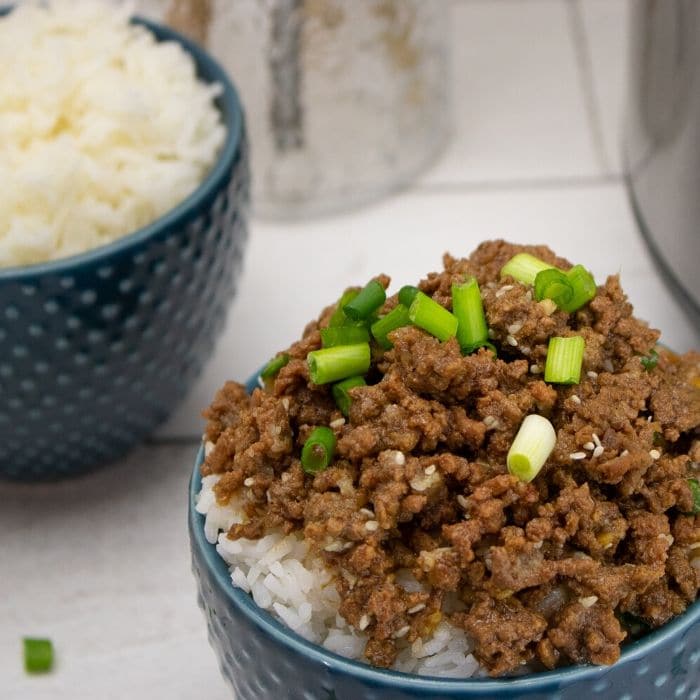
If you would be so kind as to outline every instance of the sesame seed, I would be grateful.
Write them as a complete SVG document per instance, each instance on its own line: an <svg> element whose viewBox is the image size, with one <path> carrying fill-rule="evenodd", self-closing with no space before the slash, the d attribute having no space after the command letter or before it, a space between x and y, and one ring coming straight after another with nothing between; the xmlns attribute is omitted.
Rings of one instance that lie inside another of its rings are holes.
<svg viewBox="0 0 700 700"><path fill-rule="evenodd" d="M570 459L575 461L585 459L587 455L583 452L574 452L569 455Z"/></svg>
<svg viewBox="0 0 700 700"><path fill-rule="evenodd" d="M583 607L588 608L592 607L598 600L598 597L594 595L591 596L579 598L579 602Z"/></svg>
<svg viewBox="0 0 700 700"><path fill-rule="evenodd" d="M649 455L653 460L657 460L660 458L661 454L658 450L654 449L653 449L649 451Z"/></svg>
<svg viewBox="0 0 700 700"><path fill-rule="evenodd" d="M402 638L407 635L410 630L410 626L406 625L393 634L393 638L398 639Z"/></svg>
<svg viewBox="0 0 700 700"><path fill-rule="evenodd" d="M604 449L602 445L598 445L600 446L596 446L594 450L592 455L595 459L599 457L604 453Z"/></svg>
<svg viewBox="0 0 700 700"><path fill-rule="evenodd" d="M211 441L207 441L205 444L204 449L205 456L209 456L214 449L215 448L215 444Z"/></svg>
<svg viewBox="0 0 700 700"><path fill-rule="evenodd" d="M588 370L587 375L590 379L595 380L598 378L598 373L594 371L589 371Z"/></svg>
<svg viewBox="0 0 700 700"><path fill-rule="evenodd" d="M532 290L528 290L525 294L525 299L529 302L531 302L533 297L532 294Z"/></svg>
<svg viewBox="0 0 700 700"><path fill-rule="evenodd" d="M579 405L582 403L582 402L579 396L575 394L570 397L573 402Z"/></svg>
<svg viewBox="0 0 700 700"><path fill-rule="evenodd" d="M345 418L341 417L334 420L329 423L329 427L333 428L334 429L342 427L345 423Z"/></svg>
<svg viewBox="0 0 700 700"><path fill-rule="evenodd" d="M674 538L672 535L668 534L663 534L663 533L658 535L658 538L667 540L669 546L671 546L674 542Z"/></svg>
<svg viewBox="0 0 700 700"><path fill-rule="evenodd" d="M538 302L543 311L547 316L551 316L555 312L557 307L555 302L550 299L544 299Z"/></svg>
<svg viewBox="0 0 700 700"><path fill-rule="evenodd" d="M647 422L650 423L652 422L653 418L653 416L649 415L647 418Z"/></svg>
<svg viewBox="0 0 700 700"><path fill-rule="evenodd" d="M610 373L614 373L614 365L613 365L611 360L609 359L605 359L603 363L603 366L606 371Z"/></svg>
<svg viewBox="0 0 700 700"><path fill-rule="evenodd" d="M379 527L379 525L378 521L374 520L370 520L366 521L364 526L367 531L372 532L376 531Z"/></svg>
<svg viewBox="0 0 700 700"><path fill-rule="evenodd" d="M594 450L596 446L595 447L594 443L589 441L589 442L584 443L583 448L590 451Z"/></svg>
<svg viewBox="0 0 700 700"><path fill-rule="evenodd" d="M360 631L363 631L369 626L370 622L370 618L367 614L363 614L360 619L358 623L358 627Z"/></svg>
<svg viewBox="0 0 700 700"><path fill-rule="evenodd" d="M338 541L334 541L324 547L324 551L331 552L339 552L343 550L344 546L343 542Z"/></svg>
<svg viewBox="0 0 700 700"><path fill-rule="evenodd" d="M541 374L542 370L540 366L536 364L532 364L529 369L530 373L535 374Z"/></svg>
<svg viewBox="0 0 700 700"><path fill-rule="evenodd" d="M366 508L361 508L359 511L360 513L365 515L370 518L374 518L375 513L371 510Z"/></svg>
<svg viewBox="0 0 700 700"><path fill-rule="evenodd" d="M405 465L406 459L405 461L405 456L403 452L397 451L394 452L393 460L396 465L401 466Z"/></svg>
<svg viewBox="0 0 700 700"><path fill-rule="evenodd" d="M520 346L520 349L522 354L527 356L530 355L531 351L531 348L527 346Z"/></svg>
<svg viewBox="0 0 700 700"><path fill-rule="evenodd" d="M467 509L468 507L468 502L466 498L462 495L461 494L457 495L456 499L458 503L462 508Z"/></svg>
<svg viewBox="0 0 700 700"><path fill-rule="evenodd" d="M533 543L533 547L536 549L541 549L543 545L543 541L538 541Z"/></svg>
<svg viewBox="0 0 700 700"><path fill-rule="evenodd" d="M508 344L514 347L518 347L518 341L511 335L507 335L506 340Z"/></svg>
<svg viewBox="0 0 700 700"><path fill-rule="evenodd" d="M513 285L503 285L495 294L495 298L499 298L509 291L513 288Z"/></svg>
<svg viewBox="0 0 700 700"><path fill-rule="evenodd" d="M285 410L288 411L290 405L290 401L289 397L284 397L280 400Z"/></svg>
<svg viewBox="0 0 700 700"><path fill-rule="evenodd" d="M249 487L253 486L256 480L252 477L248 477L243 481L244 486Z"/></svg>
<svg viewBox="0 0 700 700"><path fill-rule="evenodd" d="M517 323L510 324L507 328L508 332L512 335L514 335L518 333L522 328L523 324L520 322L515 322Z"/></svg>
<svg viewBox="0 0 700 700"><path fill-rule="evenodd" d="M592 439L596 446L599 447L602 445L599 436L595 433L592 434Z"/></svg>
<svg viewBox="0 0 700 700"><path fill-rule="evenodd" d="M487 428L493 428L496 426L497 420L494 416L488 415L484 417L483 422Z"/></svg>
<svg viewBox="0 0 700 700"><path fill-rule="evenodd" d="M436 465L432 464L425 468L424 472L426 475L430 475L434 474L436 470Z"/></svg>
<svg viewBox="0 0 700 700"><path fill-rule="evenodd" d="M420 603L408 609L407 612L409 614L414 614L423 610L427 607L424 603Z"/></svg>
<svg viewBox="0 0 700 700"><path fill-rule="evenodd" d="M620 452L620 456L623 457L627 456L629 454L629 450L625 449L621 454Z"/></svg>

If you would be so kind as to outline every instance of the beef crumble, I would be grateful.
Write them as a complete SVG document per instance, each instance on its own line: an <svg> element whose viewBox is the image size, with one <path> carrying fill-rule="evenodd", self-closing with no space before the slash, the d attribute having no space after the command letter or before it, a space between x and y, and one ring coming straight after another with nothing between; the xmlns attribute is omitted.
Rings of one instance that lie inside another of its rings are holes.
<svg viewBox="0 0 700 700"><path fill-rule="evenodd" d="M479 280L490 337L500 352L497 360L486 347L464 357L455 339L441 342L412 325L391 332L392 350L374 349L369 385L350 389L352 401L347 421L335 405L329 387L312 384L304 357L321 346L320 332L335 308L328 307L287 352L291 359L267 386L248 395L243 386L229 381L208 408L205 439L212 443L201 473L222 475L214 489L219 503L241 498L249 520L232 528L228 537L258 538L271 528L300 532L334 572L343 618L369 636L364 655L376 666L391 666L400 645L429 637L442 618L465 630L475 643L474 653L491 675L509 674L525 664L547 669L572 663L610 664L618 660L621 644L639 625L660 626L695 601L700 585L700 515L695 515L689 479L698 477L700 453L700 353L679 356L662 349L656 367L647 367L639 360L654 347L660 334L635 318L616 276L609 277L592 301L571 315L532 297L532 288L499 273L514 254L525 251L565 270L572 265L541 246L518 246L499 241L483 243L467 260L444 256L444 272L428 274L419 289L450 310L450 285L471 274ZM539 475L527 484L508 473L505 457L523 419L532 412L548 417L557 432L556 446ZM582 335L586 342L580 383L570 386L547 384L541 379L550 336ZM317 425L331 426L338 440L333 465L316 475L305 474L298 459L306 437ZM408 570L424 586L422 591L402 587L400 572ZM386 299L385 312L396 305L396 296Z"/></svg>

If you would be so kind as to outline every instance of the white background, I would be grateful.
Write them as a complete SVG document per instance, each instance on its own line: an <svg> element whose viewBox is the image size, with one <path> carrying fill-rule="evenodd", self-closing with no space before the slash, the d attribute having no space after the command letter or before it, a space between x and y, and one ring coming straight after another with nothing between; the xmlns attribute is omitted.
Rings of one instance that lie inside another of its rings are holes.
<svg viewBox="0 0 700 700"><path fill-rule="evenodd" d="M224 700L231 697L208 646L203 618L196 605L186 532L186 488L202 424L198 414L226 378L245 379L270 356L297 337L306 321L344 288L385 270L399 286L439 267L442 251L465 255L484 238L503 237L516 241L547 243L566 256L591 268L599 279L618 271L639 315L664 330L665 343L682 351L700 343L659 278L636 230L623 186L618 145L625 88L626 1L618 0L454 0L452 28L454 47L454 136L440 161L406 192L351 214L291 226L253 222L245 269L224 333L200 382L158 436L117 465L74 481L31 487L0 483L0 699L5 700L190 699ZM22 671L20 639L31 634L52 637L57 651L57 668L46 677L26 677Z"/></svg>

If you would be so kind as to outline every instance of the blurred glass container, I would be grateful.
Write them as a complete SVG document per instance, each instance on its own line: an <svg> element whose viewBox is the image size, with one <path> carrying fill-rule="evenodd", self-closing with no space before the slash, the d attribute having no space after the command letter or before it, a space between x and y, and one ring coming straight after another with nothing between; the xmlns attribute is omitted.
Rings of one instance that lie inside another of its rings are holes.
<svg viewBox="0 0 700 700"><path fill-rule="evenodd" d="M449 129L448 79L449 59L449 3L442 0L138 0L137 12L165 21L206 45L231 74L243 98L251 144L254 208L259 215L276 218L300 218L352 208L404 186L427 167L444 145Z"/></svg>

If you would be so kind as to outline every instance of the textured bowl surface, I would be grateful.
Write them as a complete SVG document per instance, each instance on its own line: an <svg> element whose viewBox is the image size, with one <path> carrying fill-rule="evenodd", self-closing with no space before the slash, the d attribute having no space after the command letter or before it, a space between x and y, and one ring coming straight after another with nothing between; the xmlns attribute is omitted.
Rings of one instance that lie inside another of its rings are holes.
<svg viewBox="0 0 700 700"><path fill-rule="evenodd" d="M216 653L222 673L235 691L237 700L258 700L263 698L313 700L404 700L410 698L428 698L432 700L526 698L533 700L578 700L587 697L603 700L645 700L657 697L697 700L700 696L700 601L696 602L684 615L625 648L619 662L611 667L579 666L508 680L458 680L429 678L379 670L338 656L306 641L257 607L250 596L232 585L227 566L204 536L204 517L195 511L196 497L201 488L199 469L203 459L203 449L199 449L189 491L189 526L193 568L198 587L198 600L207 621L210 642ZM256 385L256 376L248 382L249 392Z"/></svg>
<svg viewBox="0 0 700 700"><path fill-rule="evenodd" d="M154 223L105 246L64 260L21 268L0 269L0 473L1 477L33 481L68 476L116 459L151 432L171 412L204 363L221 328L240 271L247 234L249 172L242 111L234 89L222 69L198 47L171 30L143 21L160 40L178 40L193 56L202 80L221 83L224 90L217 103L228 131L225 144L211 172L193 194Z"/></svg>

